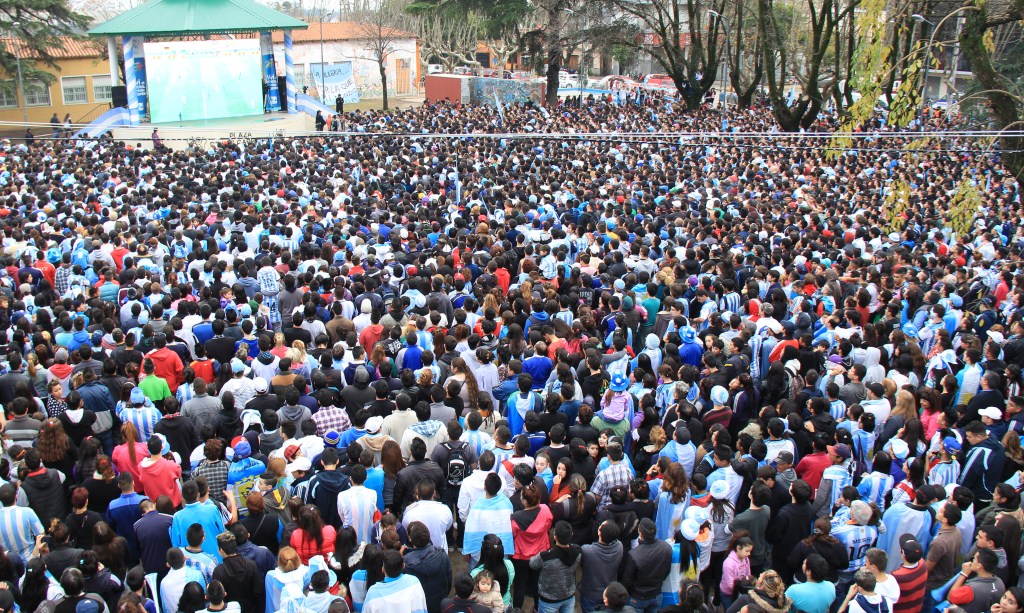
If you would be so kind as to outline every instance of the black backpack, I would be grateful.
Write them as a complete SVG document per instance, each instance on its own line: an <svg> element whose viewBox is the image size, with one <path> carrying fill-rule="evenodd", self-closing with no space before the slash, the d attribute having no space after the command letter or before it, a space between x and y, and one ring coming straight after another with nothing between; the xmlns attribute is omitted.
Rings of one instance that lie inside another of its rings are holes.
<svg viewBox="0 0 1024 613"><path fill-rule="evenodd" d="M449 451L449 455L446 465L445 483L449 486L457 487L461 485L468 473L469 468L465 453L465 447L466 443L462 442L456 447L450 441L442 444Z"/></svg>

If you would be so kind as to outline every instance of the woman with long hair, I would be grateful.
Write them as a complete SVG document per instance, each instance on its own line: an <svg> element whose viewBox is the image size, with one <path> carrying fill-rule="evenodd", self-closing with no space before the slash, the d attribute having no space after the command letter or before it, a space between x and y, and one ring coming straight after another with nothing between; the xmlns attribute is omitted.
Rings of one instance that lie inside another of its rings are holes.
<svg viewBox="0 0 1024 613"><path fill-rule="evenodd" d="M333 552L336 536L335 528L324 523L319 510L316 506L307 504L300 509L297 519L297 529L292 533L289 543L298 554L302 564L308 564L309 559L317 555L321 555L327 558L329 554Z"/></svg>
<svg viewBox="0 0 1024 613"><path fill-rule="evenodd" d="M928 387L920 387L917 392L917 402L920 409L919 419L921 420L926 441L931 439L939 428L938 423L938 417L942 410L942 401L940 395L935 389Z"/></svg>
<svg viewBox="0 0 1024 613"><path fill-rule="evenodd" d="M757 577L754 588L738 598L725 613L737 613L746 606L755 605L766 613L786 613L792 608L792 600L785 595L787 585L776 570L766 570Z"/></svg>
<svg viewBox="0 0 1024 613"><path fill-rule="evenodd" d="M915 395L909 391L900 389L896 394L896 403L885 423L884 427L877 435L877 439L880 443L891 440L904 425L907 421L918 417L917 402ZM911 447L911 454L915 455L916 451Z"/></svg>
<svg viewBox="0 0 1024 613"><path fill-rule="evenodd" d="M549 499L552 504L561 502L562 500L571 495L570 482L570 478L574 473L574 466L571 457L564 457L559 460L555 468L555 473L552 480L551 490L549 494Z"/></svg>
<svg viewBox="0 0 1024 613"><path fill-rule="evenodd" d="M672 462L661 475L662 481L657 500L657 510L655 518L656 530L656 537L660 540L666 540L673 537L680 528L683 518L683 514L690 501L690 484L683 466L677 462Z"/></svg>
<svg viewBox="0 0 1024 613"><path fill-rule="evenodd" d="M195 581L190 581L184 586L177 608L177 613L197 613L205 610L206 606L206 600L205 591L202 585ZM116 610L112 608L111 611Z"/></svg>
<svg viewBox="0 0 1024 613"><path fill-rule="evenodd" d="M122 443L114 448L111 458L115 468L121 473L127 472L132 475L135 483L135 492L142 493L141 475L138 464L149 455L146 444L141 442L136 427L131 422L124 422L121 426L120 431Z"/></svg>
<svg viewBox="0 0 1024 613"><path fill-rule="evenodd" d="M102 454L96 456L94 472L83 481L82 485L89 493L89 509L102 514L106 512L110 503L120 496L120 489L117 484L117 476L111 461L107 456Z"/></svg>
<svg viewBox="0 0 1024 613"><path fill-rule="evenodd" d="M92 593L100 596L111 611L116 610L117 601L122 592L122 580L114 576L110 569L101 565L96 552L89 549L83 552L78 562L77 567L82 573L84 581L83 589L84 593ZM191 613L204 609L205 604L201 604L195 609L184 609Z"/></svg>
<svg viewBox="0 0 1024 613"><path fill-rule="evenodd" d="M701 582L707 593L711 594L712 589L716 590L721 580L723 564L729 553L729 546L732 535L728 528L735 515L735 509L733 503L728 499L729 488L724 480L715 482L709 489L710 501L708 508L713 531L713 537L709 567L702 573Z"/></svg>
<svg viewBox="0 0 1024 613"><path fill-rule="evenodd" d="M348 585L360 562L366 544L358 542L357 534L354 528L347 526L337 530L334 555L330 560L330 565L337 573L338 581L344 585Z"/></svg>
<svg viewBox="0 0 1024 613"><path fill-rule="evenodd" d="M18 601L23 611L35 611L44 600L57 600L65 595L57 579L52 576L42 558L34 557L27 562L25 573L21 579L20 588L21 597Z"/></svg>
<svg viewBox="0 0 1024 613"><path fill-rule="evenodd" d="M915 458L908 458L903 465L906 477L895 486L892 491L891 506L900 502L909 503L913 501L917 489L925 484L925 472L926 466L924 458L920 456Z"/></svg>
<svg viewBox="0 0 1024 613"><path fill-rule="evenodd" d="M595 495L589 491L584 477L579 474L574 474L569 477L569 496L565 498L559 503L550 505L555 522L563 520L568 522L573 529L573 543L579 545L586 544L592 542L595 518L599 501Z"/></svg>
<svg viewBox="0 0 1024 613"><path fill-rule="evenodd" d="M36 442L36 448L44 465L49 468L61 471L64 475L71 475L78 458L78 451L65 433L63 426L57 418L47 418L42 424Z"/></svg>
<svg viewBox="0 0 1024 613"><path fill-rule="evenodd" d="M127 574L128 548L126 539L118 535L106 521L100 521L92 528L93 536L93 542L92 549L96 554L100 562L116 576L123 580Z"/></svg>
<svg viewBox="0 0 1024 613"><path fill-rule="evenodd" d="M360 564L360 568L353 573L349 586L349 591L354 607L361 608L365 599L367 591L374 585L384 580L383 565L383 550L379 545L370 543L365 546Z"/></svg>
<svg viewBox="0 0 1024 613"><path fill-rule="evenodd" d="M506 610L510 610L512 603L512 584L516 579L515 566L510 559L506 557L503 544L500 538L494 534L487 534L481 543L480 560L476 567L469 572L474 577L482 571L488 571L493 575L501 590Z"/></svg>
<svg viewBox="0 0 1024 613"><path fill-rule="evenodd" d="M845 570L849 565L849 553L843 544L837 539L831 535L831 525L828 517L816 519L813 525L812 534L804 539L788 554L788 564L793 568L800 568L803 562L809 554L816 553L825 558L829 565L829 573L825 579L834 583L838 581L838 574L840 570ZM803 576L790 579L799 581Z"/></svg>
<svg viewBox="0 0 1024 613"><path fill-rule="evenodd" d="M474 410L478 410L479 388L476 378L472 371L462 357L455 357L451 363L451 374L443 384L446 389L450 382L455 381L459 381L461 385L459 396L462 400L466 409Z"/></svg>
<svg viewBox="0 0 1024 613"><path fill-rule="evenodd" d="M1008 588L1003 594L999 602L992 605L990 609L990 613L1024 613L1024 588L1014 586Z"/></svg>
<svg viewBox="0 0 1024 613"><path fill-rule="evenodd" d="M1024 469L1024 453L1018 433L1013 430L1008 430L1001 440L1005 450L1005 458L1002 477L1000 482L1005 482L1013 476Z"/></svg>
<svg viewBox="0 0 1024 613"><path fill-rule="evenodd" d="M87 477L91 477L95 471L97 456L102 452L102 445L97 437L87 436L80 445L79 458L74 467L72 474L74 482L79 485L84 482Z"/></svg>
<svg viewBox="0 0 1024 613"><path fill-rule="evenodd" d="M402 456L400 445L396 442L392 440L387 440L381 448L381 461L380 465L384 472L384 482L382 496L385 508L392 508L394 503L393 494L398 472L406 466Z"/></svg>
<svg viewBox="0 0 1024 613"><path fill-rule="evenodd" d="M1008 364L1005 370L1006 390L1005 398L1009 399L1019 395L1024 394L1024 376L1022 376L1022 370L1020 366L1016 364Z"/></svg>

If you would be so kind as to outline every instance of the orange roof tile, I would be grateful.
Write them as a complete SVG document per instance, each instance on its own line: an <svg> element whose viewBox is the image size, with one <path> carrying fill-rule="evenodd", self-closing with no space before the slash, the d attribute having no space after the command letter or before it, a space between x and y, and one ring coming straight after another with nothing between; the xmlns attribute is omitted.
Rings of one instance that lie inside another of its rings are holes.
<svg viewBox="0 0 1024 613"><path fill-rule="evenodd" d="M370 38L366 33L367 27L358 23L346 21L347 22L326 22L322 23L324 41L360 40ZM294 30L292 34L294 43L319 42L321 38L321 23L312 20L306 30ZM396 29L386 28L388 35L415 39L417 35ZM277 30L272 33L273 40L276 44L283 42L283 31Z"/></svg>
<svg viewBox="0 0 1024 613"><path fill-rule="evenodd" d="M50 46L47 50L50 56L56 59L68 59L97 58L102 57L104 50L101 41L84 39L80 40L69 37L59 37L59 45ZM23 59L38 59L37 54L25 44L23 40L17 39L19 50ZM0 42L5 52L13 55L15 51L15 38L2 38Z"/></svg>

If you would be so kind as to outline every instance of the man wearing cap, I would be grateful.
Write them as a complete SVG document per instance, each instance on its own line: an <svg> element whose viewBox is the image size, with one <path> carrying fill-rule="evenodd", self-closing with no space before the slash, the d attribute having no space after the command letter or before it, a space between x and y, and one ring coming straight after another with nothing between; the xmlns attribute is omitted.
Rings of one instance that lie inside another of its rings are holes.
<svg viewBox="0 0 1024 613"><path fill-rule="evenodd" d="M917 613L925 611L924 607L927 590L926 584L928 576L928 570L923 560L923 549L920 543L916 541L912 535L906 534L900 537L901 559L902 565L891 573L900 588L899 597L891 613Z"/></svg>
<svg viewBox="0 0 1024 613"><path fill-rule="evenodd" d="M139 441L144 442L148 441L161 417L160 411L150 404L141 388L136 387L131 390L128 404L120 407L117 411L117 417L124 423L130 423L134 425L138 434Z"/></svg>
<svg viewBox="0 0 1024 613"><path fill-rule="evenodd" d="M1003 419L1003 414L1001 410L996 407L987 407L979 411L979 418L986 427L987 433L997 440L1001 440L1007 429L1007 424Z"/></svg>
<svg viewBox="0 0 1024 613"><path fill-rule="evenodd" d="M853 482L851 473L852 467L851 461L852 453L851 449L845 444L840 443L836 445L827 447L827 452L832 464L824 469L819 485L815 493L813 507L815 517L824 517L830 515L836 503L842 494L842 489Z"/></svg>
<svg viewBox="0 0 1024 613"><path fill-rule="evenodd" d="M929 470L928 474L927 483L938 485L945 487L950 484L956 484L959 478L961 465L956 461L957 454L961 451L962 447L961 443L953 436L947 436L942 441L939 452L939 461Z"/></svg>
<svg viewBox="0 0 1024 613"><path fill-rule="evenodd" d="M873 382L865 386L867 391L866 398L860 403L865 412L871 413L875 416L876 424L876 428L880 429L888 419L891 412L891 405L885 395L885 388L881 383Z"/></svg>
<svg viewBox="0 0 1024 613"><path fill-rule="evenodd" d="M221 386L219 395L222 399L225 392L231 392L235 398L235 407L245 407L250 400L255 396L256 392L253 381L245 376L246 364L237 358L232 358L230 365L232 377Z"/></svg>

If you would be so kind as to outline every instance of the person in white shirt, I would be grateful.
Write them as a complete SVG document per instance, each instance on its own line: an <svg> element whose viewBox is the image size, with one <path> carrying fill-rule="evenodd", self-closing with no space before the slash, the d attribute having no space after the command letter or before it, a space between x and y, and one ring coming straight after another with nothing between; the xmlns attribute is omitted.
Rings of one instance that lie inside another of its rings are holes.
<svg viewBox="0 0 1024 613"><path fill-rule="evenodd" d="M407 530L412 522L419 521L427 527L431 536L431 544L447 552L447 546L446 532L453 526L453 515L448 506L434 499L435 487L433 481L425 480L419 483L416 490L417 501L407 507L402 517L402 523Z"/></svg>

